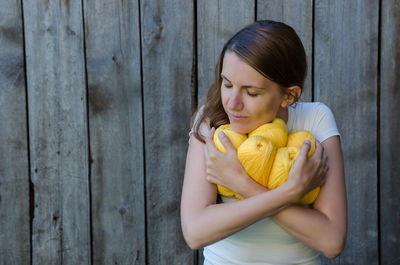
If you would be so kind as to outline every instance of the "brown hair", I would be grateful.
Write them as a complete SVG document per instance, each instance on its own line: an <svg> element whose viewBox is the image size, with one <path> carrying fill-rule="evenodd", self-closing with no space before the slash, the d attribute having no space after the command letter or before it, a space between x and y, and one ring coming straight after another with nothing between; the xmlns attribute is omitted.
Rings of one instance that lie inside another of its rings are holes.
<svg viewBox="0 0 400 265"><path fill-rule="evenodd" d="M283 23L263 19L245 27L235 34L224 46L218 60L215 70L215 80L207 93L206 102L203 112L194 126L194 136L199 140L204 142L204 137L199 134L200 125L208 119L210 127L217 127L221 125L229 123L229 119L223 108L220 89L222 81L221 74L224 56L227 51L231 51L240 57L247 63L265 77L279 85L283 93L287 93L287 88L291 86L298 86L303 89L304 80L306 76L307 68L306 57L303 45L300 39L294 30L289 26Z"/></svg>

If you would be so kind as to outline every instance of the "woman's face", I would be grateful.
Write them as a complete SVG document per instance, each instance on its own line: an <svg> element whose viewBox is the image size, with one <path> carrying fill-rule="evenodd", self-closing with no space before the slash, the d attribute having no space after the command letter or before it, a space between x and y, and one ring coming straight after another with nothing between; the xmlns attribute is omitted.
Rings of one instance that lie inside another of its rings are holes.
<svg viewBox="0 0 400 265"><path fill-rule="evenodd" d="M245 62L233 52L227 51L224 56L221 76L222 80L221 89L221 97L224 109L228 116L233 130L240 133L248 133L261 125L272 121L276 116L281 105L285 98L278 85L274 82L266 78Z"/></svg>

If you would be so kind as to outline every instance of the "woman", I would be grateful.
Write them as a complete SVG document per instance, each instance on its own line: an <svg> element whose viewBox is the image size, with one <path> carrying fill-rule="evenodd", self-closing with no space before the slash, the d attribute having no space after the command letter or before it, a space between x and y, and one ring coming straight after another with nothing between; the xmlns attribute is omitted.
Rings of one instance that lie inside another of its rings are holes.
<svg viewBox="0 0 400 265"><path fill-rule="evenodd" d="M222 51L216 70L216 80L207 95L207 103L198 111L190 136L181 202L181 218L183 234L189 246L193 249L204 247L205 264L320 264L318 251L329 258L335 258L343 250L347 231L347 212L343 162L339 135L334 118L328 107L321 103L308 103L296 102L301 94L306 73L306 58L303 45L294 30L285 24L271 21L259 21L242 29L227 42ZM253 181L238 161L236 152L229 140L222 132L218 136L227 151L225 155L217 151L212 140L215 129L220 125L230 123L233 130L242 133L248 133L263 124L271 121L276 117L282 118L287 124L288 131L297 130L309 130L317 139L315 154L310 158L306 158L310 146L309 142L305 141L285 183L274 190L269 190ZM308 192L318 186L322 187L317 199L312 206L300 206L295 203ZM216 184L226 187L242 196L244 200L222 197L222 203L217 203L217 195Z"/></svg>

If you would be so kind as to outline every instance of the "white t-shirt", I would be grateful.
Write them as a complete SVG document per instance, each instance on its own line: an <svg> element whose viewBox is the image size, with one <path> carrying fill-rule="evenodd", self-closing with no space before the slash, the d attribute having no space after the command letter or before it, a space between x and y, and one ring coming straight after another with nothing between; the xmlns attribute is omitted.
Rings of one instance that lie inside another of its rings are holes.
<svg viewBox="0 0 400 265"><path fill-rule="evenodd" d="M299 240L295 238L279 226L268 217L259 221L240 231L224 239L205 247L204 249L205 265L277 265L290 264L313 265L320 264L319 253ZM322 142L328 138L335 135L340 135L332 112L325 104L317 102L298 102L288 108L288 119L287 126L288 132L299 130L307 130L311 132L318 141ZM200 133L206 136L209 129L209 125L203 123L200 127ZM223 203L228 202L236 199L228 197L222 197ZM202 111L201 107L195 120L195 124ZM193 128L189 134L193 133Z"/></svg>

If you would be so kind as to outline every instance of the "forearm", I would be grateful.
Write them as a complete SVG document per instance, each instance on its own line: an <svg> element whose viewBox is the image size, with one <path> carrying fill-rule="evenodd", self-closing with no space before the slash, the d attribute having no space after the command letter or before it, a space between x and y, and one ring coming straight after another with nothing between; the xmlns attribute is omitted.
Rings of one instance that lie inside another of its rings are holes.
<svg viewBox="0 0 400 265"><path fill-rule="evenodd" d="M330 258L336 257L342 250L345 242L346 234L346 218L340 214L332 218L317 209L304 207L299 205L293 205L278 211L272 218L272 220L296 238ZM243 192L242 196L247 198L268 190L256 183L251 184L251 182L247 184L252 186L247 192Z"/></svg>
<svg viewBox="0 0 400 265"><path fill-rule="evenodd" d="M301 241L322 253L329 258L334 258L342 251L346 235L346 231L344 226L340 225L340 221L330 218L323 213L315 209L296 205L287 208L273 216L273 220L280 226L295 237Z"/></svg>
<svg viewBox="0 0 400 265"><path fill-rule="evenodd" d="M338 137L331 137L324 142L323 145L328 156L329 171L327 172L325 184L321 188L321 190L313 208L307 208L299 206L291 206L275 215L272 219L287 231L300 240L322 253L329 258L333 258L340 254L344 247L347 231L347 210L343 163L339 139Z"/></svg>
<svg viewBox="0 0 400 265"><path fill-rule="evenodd" d="M184 233L186 240L191 248L195 249L212 243L222 239L266 217L274 214L291 205L298 194L285 187L281 187L272 191L261 193L245 200L238 201L219 204L212 204L197 211L194 208L193 213L187 215L191 218L182 220Z"/></svg>

